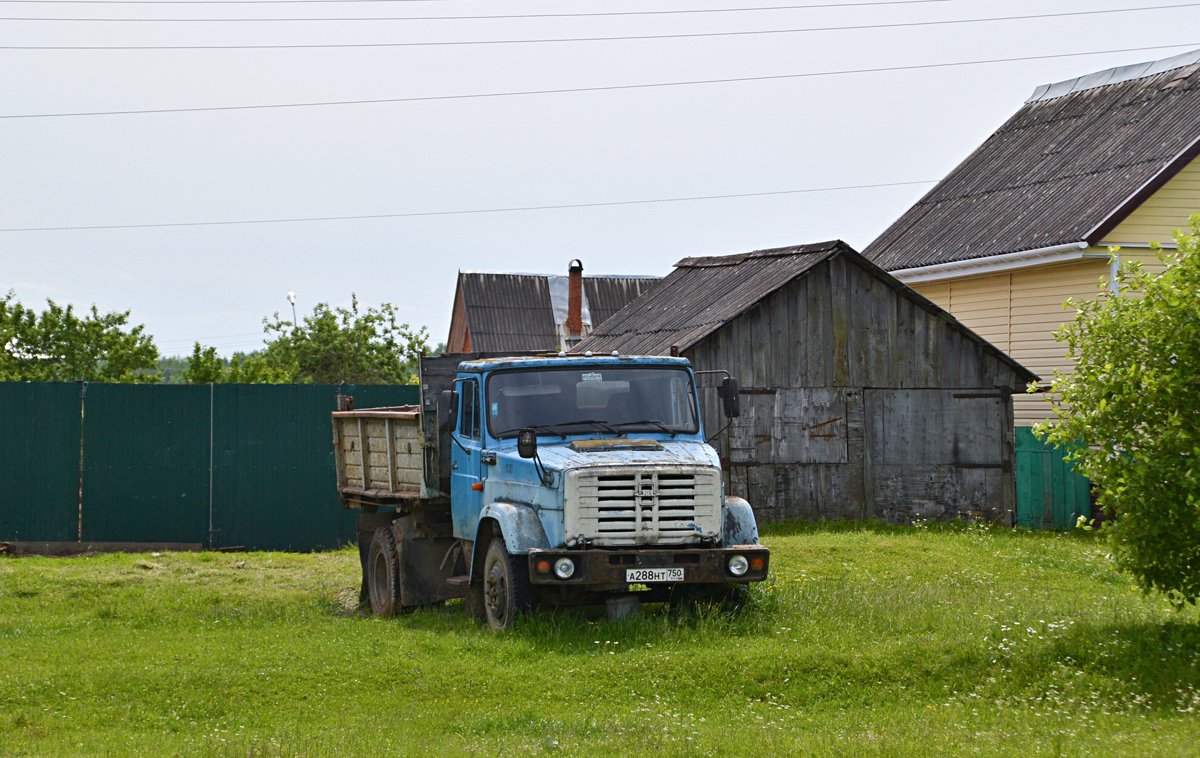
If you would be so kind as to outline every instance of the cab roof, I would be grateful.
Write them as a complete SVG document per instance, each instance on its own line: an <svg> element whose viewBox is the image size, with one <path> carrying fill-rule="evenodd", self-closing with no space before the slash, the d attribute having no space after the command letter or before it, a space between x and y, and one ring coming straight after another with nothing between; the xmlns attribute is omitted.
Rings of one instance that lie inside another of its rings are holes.
<svg viewBox="0 0 1200 758"><path fill-rule="evenodd" d="M681 368L690 368L690 361L683 357L606 355L593 356L578 354L561 355L556 353L550 353L543 356L523 356L491 358L465 361L458 365L459 372L482 373L501 369L544 368L555 368L589 366L667 366Z"/></svg>

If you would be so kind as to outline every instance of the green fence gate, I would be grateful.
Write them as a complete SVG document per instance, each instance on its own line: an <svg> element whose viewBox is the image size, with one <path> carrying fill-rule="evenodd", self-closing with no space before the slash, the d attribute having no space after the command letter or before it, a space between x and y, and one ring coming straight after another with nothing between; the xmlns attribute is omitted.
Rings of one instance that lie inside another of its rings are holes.
<svg viewBox="0 0 1200 758"><path fill-rule="evenodd" d="M1016 431L1016 461L1017 525L1033 528L1073 528L1080 514L1091 519L1090 481L1076 471L1070 462L1063 459L1068 449L1046 443L1034 436L1030 427L1017 427Z"/></svg>

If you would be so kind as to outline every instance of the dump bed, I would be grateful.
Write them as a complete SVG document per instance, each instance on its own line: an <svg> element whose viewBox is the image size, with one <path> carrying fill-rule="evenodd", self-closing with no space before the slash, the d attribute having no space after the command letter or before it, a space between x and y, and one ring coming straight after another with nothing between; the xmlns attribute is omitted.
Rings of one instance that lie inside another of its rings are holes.
<svg viewBox="0 0 1200 758"><path fill-rule="evenodd" d="M350 508L408 503L416 500L445 502L449 495L450 438L448 428L439 429L439 404L441 393L453 387L459 363L463 361L497 357L514 354L478 352L437 356L422 356L419 364L421 404L353 410L353 397L339 397L339 408L350 408L332 412L334 449L339 492L343 506ZM514 353L518 355L535 355L531 353Z"/></svg>
<svg viewBox="0 0 1200 758"><path fill-rule="evenodd" d="M364 504L385 504L437 495L437 481L433 482L432 493L426 485L425 468L425 446L420 406L412 405L333 412L334 447L339 492L346 507L360 507Z"/></svg>

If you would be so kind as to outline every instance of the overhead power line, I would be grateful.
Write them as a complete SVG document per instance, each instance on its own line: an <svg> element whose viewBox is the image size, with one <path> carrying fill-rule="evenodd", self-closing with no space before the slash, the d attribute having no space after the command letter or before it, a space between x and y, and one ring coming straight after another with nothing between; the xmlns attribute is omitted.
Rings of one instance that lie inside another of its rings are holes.
<svg viewBox="0 0 1200 758"><path fill-rule="evenodd" d="M447 2L451 0L0 0L0 4L71 5L232 5L339 4L437 2ZM786 6L782 8L830 8L864 6L906 5L951 2L957 0L866 0L861 2L841 2ZM540 17L556 17L570 15L586 16L593 15L653 15L683 13L699 13L747 10L760 10L760 8L744 9L685 9L654 11L605 12L569 14L536 14ZM506 16L488 16L483 18ZM773 9L768 7L761 10Z"/></svg>
<svg viewBox="0 0 1200 758"><path fill-rule="evenodd" d="M0 228L0 232L28 232L193 227L363 220L478 214L487 214L655 204L813 193L902 186L934 183L938 180L910 181L761 192L602 202L474 209L355 215L191 222L97 225L13 228Z"/></svg>
<svg viewBox="0 0 1200 758"><path fill-rule="evenodd" d="M538 38L491 40L414 41L404 42L285 44L188 45L142 45L0 46L4 50L242 50L369 48L430 47L628 41L638 41L772 35L934 26L1101 15L1197 7L1200 2L1128 8L1107 9L966 19L939 20L781 29L638 35L557 38Z"/></svg>
<svg viewBox="0 0 1200 758"><path fill-rule="evenodd" d="M413 16L376 18L268 19L190 19L168 18L156 19L70 18L54 17L44 18L22 17L0 19L5 20L68 21L308 21L337 20L400 20L409 21L438 20L542 19L565 18L622 17L761 12L788 10L844 8L870 6L910 5L956 2L961 0L868 0L864 2L831 3L720 8L682 9L635 11L614 11L528 14ZM401 2L406 0L16 0L0 0L0 4L10 3L51 5L74 4L100 5L117 4L239 4L323 3L327 4Z"/></svg>
<svg viewBox="0 0 1200 758"><path fill-rule="evenodd" d="M242 333L214 336L216 337L202 338L200 341L206 344L212 344L219 340L222 341L234 338L260 336L265 333L261 331L252 333ZM190 338L181 338L177 339L160 341L159 346L167 345L172 345L180 343L192 343L198 341ZM244 340L239 340L233 344L241 344L247 342Z"/></svg>
<svg viewBox="0 0 1200 758"><path fill-rule="evenodd" d="M649 89L669 87L780 80L901 71L949 68L965 66L1077 57L1200 46L1196 41L1175 44L1095 51L1027 56L941 63L850 69L831 71L649 83L482 93L473 93L350 100L220 106L141 109L0 115L1 120L183 113L278 109L442 101L487 98Z"/></svg>

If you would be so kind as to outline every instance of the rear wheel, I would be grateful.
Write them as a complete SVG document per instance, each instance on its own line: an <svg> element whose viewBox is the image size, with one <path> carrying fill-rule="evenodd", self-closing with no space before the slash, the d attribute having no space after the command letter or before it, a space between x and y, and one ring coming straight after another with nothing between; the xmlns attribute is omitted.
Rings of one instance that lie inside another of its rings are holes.
<svg viewBox="0 0 1200 758"><path fill-rule="evenodd" d="M367 564L367 586L372 613L378 616L395 616L400 603L399 582L399 561L394 536L390 526L377 528L372 539Z"/></svg>
<svg viewBox="0 0 1200 758"><path fill-rule="evenodd" d="M360 587L359 602L369 601L369 561L371 553L371 545L375 532L379 527L390 525L395 517L393 513L382 513L373 512L360 514L357 518L356 532L362 579Z"/></svg>
<svg viewBox="0 0 1200 758"><path fill-rule="evenodd" d="M535 596L534 589L529 579L527 563L519 556L513 556L508 553L503 538L499 537L493 539L487 550L484 565L482 589L486 618L492 629L501 630L510 628L517 616L533 607Z"/></svg>

